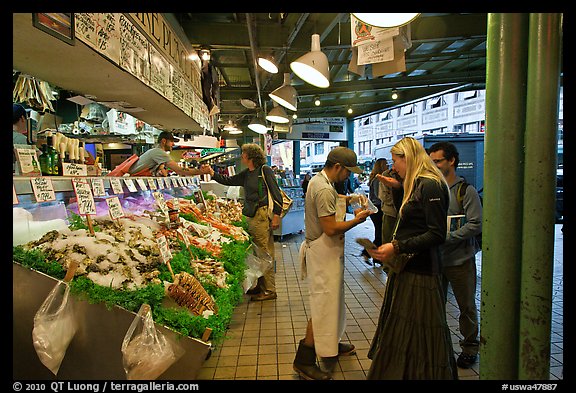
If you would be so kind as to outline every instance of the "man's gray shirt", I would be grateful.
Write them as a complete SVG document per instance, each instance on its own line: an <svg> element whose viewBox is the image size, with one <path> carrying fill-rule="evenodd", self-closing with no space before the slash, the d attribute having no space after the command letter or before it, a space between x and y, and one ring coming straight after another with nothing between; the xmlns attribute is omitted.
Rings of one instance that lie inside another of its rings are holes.
<svg viewBox="0 0 576 393"><path fill-rule="evenodd" d="M474 237L482 231L482 207L480 199L476 189L471 184L466 188L466 192L462 201L462 209L460 206L457 196L459 185L465 180L460 177L450 188L450 202L448 211L448 215L455 215L464 214L466 217L465 224L458 229L447 234L446 241L440 248L442 252L442 262L444 266L457 266L462 264L466 261L475 256L475 241Z"/></svg>

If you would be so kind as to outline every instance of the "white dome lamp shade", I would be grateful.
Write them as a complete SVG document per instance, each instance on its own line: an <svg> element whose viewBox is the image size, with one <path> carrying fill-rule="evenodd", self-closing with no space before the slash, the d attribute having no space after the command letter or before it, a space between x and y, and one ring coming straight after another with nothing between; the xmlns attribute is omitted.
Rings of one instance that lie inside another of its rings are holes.
<svg viewBox="0 0 576 393"><path fill-rule="evenodd" d="M264 121L261 120L259 115L256 115L254 119L252 121L248 126L251 130L257 133L262 134L266 134L268 130L266 125Z"/></svg>
<svg viewBox="0 0 576 393"><path fill-rule="evenodd" d="M258 63L262 68L270 73L274 73L275 74L279 72L278 68L273 59L271 56L261 56L257 59Z"/></svg>
<svg viewBox="0 0 576 393"><path fill-rule="evenodd" d="M304 81L314 86L321 88L326 88L330 86L329 75L329 65L327 56L320 50L320 34L313 34L312 37L311 51L300 57L296 61L291 62L290 66L293 72Z"/></svg>
<svg viewBox="0 0 576 393"><path fill-rule="evenodd" d="M279 106L276 102L273 102L274 106L272 110L270 111L266 117L266 121L267 120L271 122L285 124L289 122L290 120L283 107Z"/></svg>
<svg viewBox="0 0 576 393"><path fill-rule="evenodd" d="M269 97L276 102L286 108L292 111L297 111L297 92L295 88L290 84L291 82L290 73L284 73L284 80L283 85L279 87L270 93L269 92Z"/></svg>
<svg viewBox="0 0 576 393"><path fill-rule="evenodd" d="M372 26L383 28L389 28L401 26L411 22L421 14L419 13L352 13L358 20Z"/></svg>

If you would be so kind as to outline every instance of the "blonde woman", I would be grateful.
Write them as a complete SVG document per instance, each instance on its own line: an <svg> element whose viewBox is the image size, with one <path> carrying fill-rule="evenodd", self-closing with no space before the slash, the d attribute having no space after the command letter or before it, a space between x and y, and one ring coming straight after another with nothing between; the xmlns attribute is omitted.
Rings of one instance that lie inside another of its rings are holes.
<svg viewBox="0 0 576 393"><path fill-rule="evenodd" d="M449 192L445 179L421 144L413 138L406 137L396 143L391 150L394 169L403 180L403 198L399 210L395 239L369 252L373 258L385 262L399 253L414 254L400 273L389 272L377 329L368 354L372 362L367 379L459 379L449 329L447 325L441 277L441 259L439 247L446 239L446 220L449 202Z"/></svg>

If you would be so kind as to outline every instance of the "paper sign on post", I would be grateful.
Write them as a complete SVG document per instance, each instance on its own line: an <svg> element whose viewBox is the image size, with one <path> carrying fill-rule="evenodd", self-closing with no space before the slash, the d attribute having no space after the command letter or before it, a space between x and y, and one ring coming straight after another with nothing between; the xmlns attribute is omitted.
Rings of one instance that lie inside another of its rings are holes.
<svg viewBox="0 0 576 393"><path fill-rule="evenodd" d="M93 178L92 181L92 187L93 195L96 196L106 196L106 191L104 185L103 179L101 178Z"/></svg>
<svg viewBox="0 0 576 393"><path fill-rule="evenodd" d="M110 184L112 188L114 194L123 194L123 190L120 178L112 177L110 179Z"/></svg>
<svg viewBox="0 0 576 393"><path fill-rule="evenodd" d="M160 177L156 179L158 184L158 189L164 189L164 179L161 177Z"/></svg>
<svg viewBox="0 0 576 393"><path fill-rule="evenodd" d="M149 190L157 190L157 187L155 182L153 178L147 178L149 188L151 189Z"/></svg>
<svg viewBox="0 0 576 393"><path fill-rule="evenodd" d="M148 188L145 181L141 178L137 178L136 181L142 190L144 191L148 190Z"/></svg>
<svg viewBox="0 0 576 393"><path fill-rule="evenodd" d="M124 181L130 192L136 192L138 191L132 179L124 179Z"/></svg>
<svg viewBox="0 0 576 393"><path fill-rule="evenodd" d="M157 204L161 211L165 213L166 214L168 214L168 208L165 200L163 194L157 191L152 193L154 194L153 195Z"/></svg>
<svg viewBox="0 0 576 393"><path fill-rule="evenodd" d="M44 177L35 177L30 179L36 201L39 202L53 201L56 199L51 179Z"/></svg>
<svg viewBox="0 0 576 393"><path fill-rule="evenodd" d="M96 209L95 202L93 198L92 191L89 183L86 178L73 178L72 181L74 188L75 193L78 200L78 206L79 214L86 215L96 215Z"/></svg>
<svg viewBox="0 0 576 393"><path fill-rule="evenodd" d="M66 176L87 176L87 169L85 164L67 163L62 162L63 175Z"/></svg>
<svg viewBox="0 0 576 393"><path fill-rule="evenodd" d="M176 230L179 235L180 235L179 238L181 238L185 244L187 248L190 246L190 243L187 235L182 228L179 228Z"/></svg>
<svg viewBox="0 0 576 393"><path fill-rule="evenodd" d="M109 213L112 219L117 219L125 216L124 212L118 197L114 196L106 199L107 204L109 209Z"/></svg>
<svg viewBox="0 0 576 393"><path fill-rule="evenodd" d="M172 258L172 255L168 246L167 238L163 235L156 239L163 261L166 265Z"/></svg>

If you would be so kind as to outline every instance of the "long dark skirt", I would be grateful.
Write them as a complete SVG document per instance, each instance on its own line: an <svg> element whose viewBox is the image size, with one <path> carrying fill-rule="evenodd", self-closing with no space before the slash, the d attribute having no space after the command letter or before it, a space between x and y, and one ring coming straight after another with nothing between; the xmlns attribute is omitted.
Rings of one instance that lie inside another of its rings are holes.
<svg viewBox="0 0 576 393"><path fill-rule="evenodd" d="M404 271L400 274L390 273L386 285L384 299L377 328L368 355L372 362L367 378L376 380L387 379L433 380L446 379L458 379L457 367L452 346L450 332L447 324L440 275L422 275Z"/></svg>

